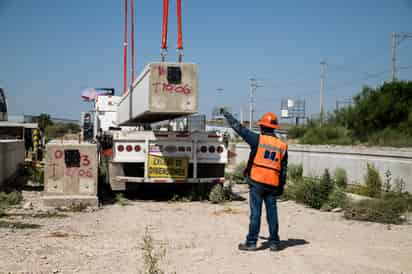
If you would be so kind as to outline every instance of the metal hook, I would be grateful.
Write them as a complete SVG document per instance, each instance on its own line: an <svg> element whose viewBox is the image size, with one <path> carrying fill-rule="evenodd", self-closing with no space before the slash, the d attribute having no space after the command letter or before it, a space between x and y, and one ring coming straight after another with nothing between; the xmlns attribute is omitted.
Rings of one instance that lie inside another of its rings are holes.
<svg viewBox="0 0 412 274"><path fill-rule="evenodd" d="M183 54L184 56L183 52L183 49L179 49L177 50L178 54L178 62L181 63L183 59Z"/></svg>
<svg viewBox="0 0 412 274"><path fill-rule="evenodd" d="M162 62L165 62L166 57L168 54L168 52L166 48L162 48L161 53L161 58Z"/></svg>

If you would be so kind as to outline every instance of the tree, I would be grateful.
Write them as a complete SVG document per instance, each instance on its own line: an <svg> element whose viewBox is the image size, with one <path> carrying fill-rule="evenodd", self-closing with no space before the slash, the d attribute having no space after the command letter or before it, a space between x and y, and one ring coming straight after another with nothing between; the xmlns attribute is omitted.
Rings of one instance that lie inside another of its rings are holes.
<svg viewBox="0 0 412 274"><path fill-rule="evenodd" d="M45 113L41 113L36 120L37 120L37 122L41 131L44 132L47 127L51 125L53 125L53 121L52 123L50 115Z"/></svg>

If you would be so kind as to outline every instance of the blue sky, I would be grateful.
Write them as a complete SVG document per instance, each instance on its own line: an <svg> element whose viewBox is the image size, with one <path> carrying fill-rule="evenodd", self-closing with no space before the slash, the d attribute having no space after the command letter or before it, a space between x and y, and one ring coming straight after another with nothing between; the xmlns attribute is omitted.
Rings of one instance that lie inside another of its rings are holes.
<svg viewBox="0 0 412 274"><path fill-rule="evenodd" d="M264 87L258 89L256 96L256 108L258 112L269 111L280 112L280 98L306 98L308 115L319 110L319 64L323 59L328 63L325 105L327 110L333 110L337 99L348 98L360 91L363 84L375 86L390 78L391 60L391 32L412 32L412 0L348 0L344 1L304 0L275 1L271 0L241 1L229 0L190 1L183 0L183 10L185 61L198 63L199 67L200 111L209 115L212 107L224 105L232 107L234 111L239 111L241 105L246 112L249 89L248 78L256 76ZM114 87L119 95L122 88L122 40L123 0L76 0L66 1L44 0L0 0L0 85L6 90L11 114L35 114L46 112L53 116L78 119L81 111L87 110L89 106L80 100L80 88L85 87ZM136 72L140 71L145 63L160 60L161 20L162 1L136 1ZM176 32L175 1L172 0L169 21L169 60L175 60ZM398 66L412 66L412 38L402 42L398 49ZM398 72L399 79L412 79L412 69L406 69ZM376 77L365 80L367 75L382 72ZM216 88L224 88L223 92L217 92Z"/></svg>

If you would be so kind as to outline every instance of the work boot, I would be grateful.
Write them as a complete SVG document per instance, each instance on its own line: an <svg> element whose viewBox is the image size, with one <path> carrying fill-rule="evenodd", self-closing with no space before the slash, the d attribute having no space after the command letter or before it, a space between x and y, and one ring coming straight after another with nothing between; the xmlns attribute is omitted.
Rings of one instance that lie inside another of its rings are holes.
<svg viewBox="0 0 412 274"><path fill-rule="evenodd" d="M244 251L256 251L257 249L256 244L246 243L241 243L238 245L238 249Z"/></svg>

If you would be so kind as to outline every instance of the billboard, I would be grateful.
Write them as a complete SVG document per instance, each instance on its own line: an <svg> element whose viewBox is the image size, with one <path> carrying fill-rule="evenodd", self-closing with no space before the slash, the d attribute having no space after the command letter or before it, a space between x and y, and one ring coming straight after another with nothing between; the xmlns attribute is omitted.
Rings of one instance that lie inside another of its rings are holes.
<svg viewBox="0 0 412 274"><path fill-rule="evenodd" d="M99 96L111 95L113 96L115 92L114 88L83 88L81 92L81 98L85 101L93 101Z"/></svg>
<svg viewBox="0 0 412 274"><path fill-rule="evenodd" d="M281 118L287 119L290 118L305 118L305 100L297 99L292 99L288 98L290 99L282 99L281 104L281 109L280 114L281 112Z"/></svg>

